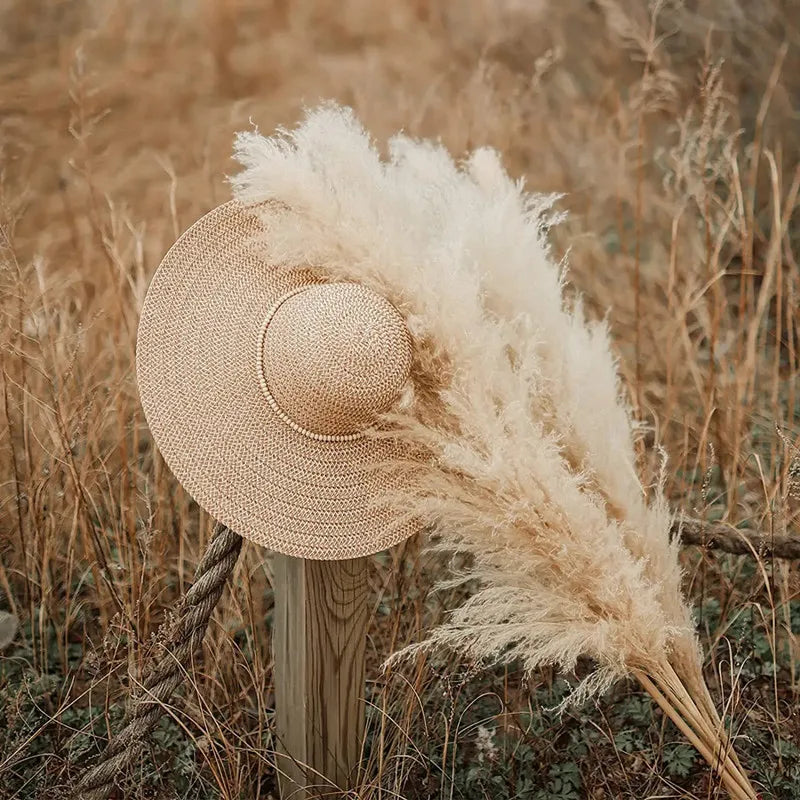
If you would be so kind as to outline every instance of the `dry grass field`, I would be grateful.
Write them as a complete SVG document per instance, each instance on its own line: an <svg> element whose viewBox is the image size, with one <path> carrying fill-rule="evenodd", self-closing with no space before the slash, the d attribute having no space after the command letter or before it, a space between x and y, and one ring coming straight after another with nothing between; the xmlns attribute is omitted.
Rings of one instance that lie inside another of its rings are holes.
<svg viewBox="0 0 800 800"><path fill-rule="evenodd" d="M553 232L555 252L568 258L570 281L596 317L608 313L626 387L644 431L638 463L645 485L653 484L667 455L667 490L676 510L772 535L799 535L800 501L800 3L795 0L594 0L474 0L458 4L437 0L213 0L182 2L2 0L0 18L0 607L19 619L19 630L0 653L0 796L23 799L64 797L81 763L100 752L160 642L157 631L190 581L214 524L178 486L153 447L138 401L133 364L137 320L149 277L176 236L201 214L229 197L232 134L256 124L262 132L298 121L304 107L329 97L352 106L379 141L398 129L439 138L456 154L490 144L534 191L564 193L557 206L569 215ZM360 798L527 798L542 800L723 797L702 760L634 683L620 684L600 701L556 715L553 710L577 677L508 669L481 671L442 654L381 674L381 662L401 645L418 640L458 599L432 589L444 566L415 540L372 560L368 657L368 730ZM275 796L270 624L273 606L268 553L248 544L215 615L201 657L194 665L120 797L246 800ZM687 591L695 603L709 686L728 715L740 754L764 798L800 798L800 576L795 562L742 557L688 547L683 551Z"/></svg>

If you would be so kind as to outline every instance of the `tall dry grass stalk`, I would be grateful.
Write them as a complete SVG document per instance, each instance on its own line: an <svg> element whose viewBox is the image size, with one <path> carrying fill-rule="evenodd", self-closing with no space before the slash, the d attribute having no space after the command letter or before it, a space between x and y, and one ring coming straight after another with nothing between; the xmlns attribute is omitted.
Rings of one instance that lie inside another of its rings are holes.
<svg viewBox="0 0 800 800"><path fill-rule="evenodd" d="M404 407L386 417L396 435L425 453L424 466L408 463L409 490L391 498L405 514L419 517L438 532L437 548L466 556L452 582L477 581L479 587L425 642L406 648L405 655L436 645L455 649L480 662L521 661L528 673L546 664L571 672L580 657L589 656L597 666L574 693L577 701L605 690L617 679L632 673L718 773L733 797L752 800L756 795L738 761L703 681L700 653L689 610L682 596L677 542L670 542L671 517L662 493L662 481L645 488L638 479L634 446L637 425L622 398L605 324L588 324L581 303L564 299L564 269L553 262L546 243L553 197L531 194L507 176L494 150L478 149L459 167L443 147L399 134L390 140L384 160L349 110L330 105L309 113L299 127L268 139L256 133L239 134L235 153L246 169L232 180L237 198L262 216L266 229L261 246L279 264L317 266L327 278L362 281L389 297L407 318L418 349L413 372L416 391L404 397Z"/></svg>

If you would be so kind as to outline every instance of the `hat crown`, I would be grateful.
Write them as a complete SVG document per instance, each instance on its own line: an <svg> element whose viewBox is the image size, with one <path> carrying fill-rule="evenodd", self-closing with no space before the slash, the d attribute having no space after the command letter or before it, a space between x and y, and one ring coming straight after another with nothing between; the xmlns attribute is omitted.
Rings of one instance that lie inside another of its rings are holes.
<svg viewBox="0 0 800 800"><path fill-rule="evenodd" d="M277 301L267 318L261 355L265 388L284 417L299 429L320 436L350 436L358 434L370 425L378 414L389 409L396 400L409 375L412 357L410 337L401 314L386 299L363 285L352 283L320 283L300 287Z"/></svg>

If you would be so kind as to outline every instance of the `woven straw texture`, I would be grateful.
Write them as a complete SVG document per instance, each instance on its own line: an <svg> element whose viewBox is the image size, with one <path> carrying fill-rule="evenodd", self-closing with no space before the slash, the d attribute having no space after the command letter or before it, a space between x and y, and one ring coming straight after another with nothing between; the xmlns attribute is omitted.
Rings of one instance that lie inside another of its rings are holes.
<svg viewBox="0 0 800 800"><path fill-rule="evenodd" d="M355 283L323 283L309 270L269 264L259 254L256 238L262 228L258 219L232 200L205 215L176 241L155 273L144 302L137 340L137 378L143 410L154 438L168 466L192 497L215 518L247 539L284 554L313 559L342 559L371 554L396 544L416 532L420 526L375 499L400 480L385 464L405 455L391 438L374 438L362 435L375 414L390 408L408 378L412 355L409 334L397 310L383 298Z"/></svg>

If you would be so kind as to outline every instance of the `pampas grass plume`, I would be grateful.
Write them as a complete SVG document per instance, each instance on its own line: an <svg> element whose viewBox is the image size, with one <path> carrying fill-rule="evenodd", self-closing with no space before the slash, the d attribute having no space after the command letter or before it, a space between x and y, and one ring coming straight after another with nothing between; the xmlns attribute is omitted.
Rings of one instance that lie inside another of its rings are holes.
<svg viewBox="0 0 800 800"><path fill-rule="evenodd" d="M266 230L262 245L275 263L323 268L326 280L356 280L387 296L404 313L415 341L414 393L383 419L395 435L426 457L393 466L408 471L407 489L388 499L437 531L434 547L469 556L455 580L476 580L480 588L417 648L450 647L482 662L519 660L528 671L547 664L572 672L579 657L589 657L596 667L571 698L580 701L632 673L718 772L734 798L756 797L730 745L702 678L700 651L682 592L676 542L669 539L671 516L658 485L650 502L637 476L634 453L635 426L622 396L606 324L587 322L581 304L564 300L564 270L552 260L546 240L554 197L526 192L522 182L509 179L496 152L480 148L459 165L442 146L399 134L390 140L384 160L350 110L327 104L310 112L298 128L267 138L253 132L239 134L234 153L245 169L232 179L236 198L260 214Z"/></svg>

